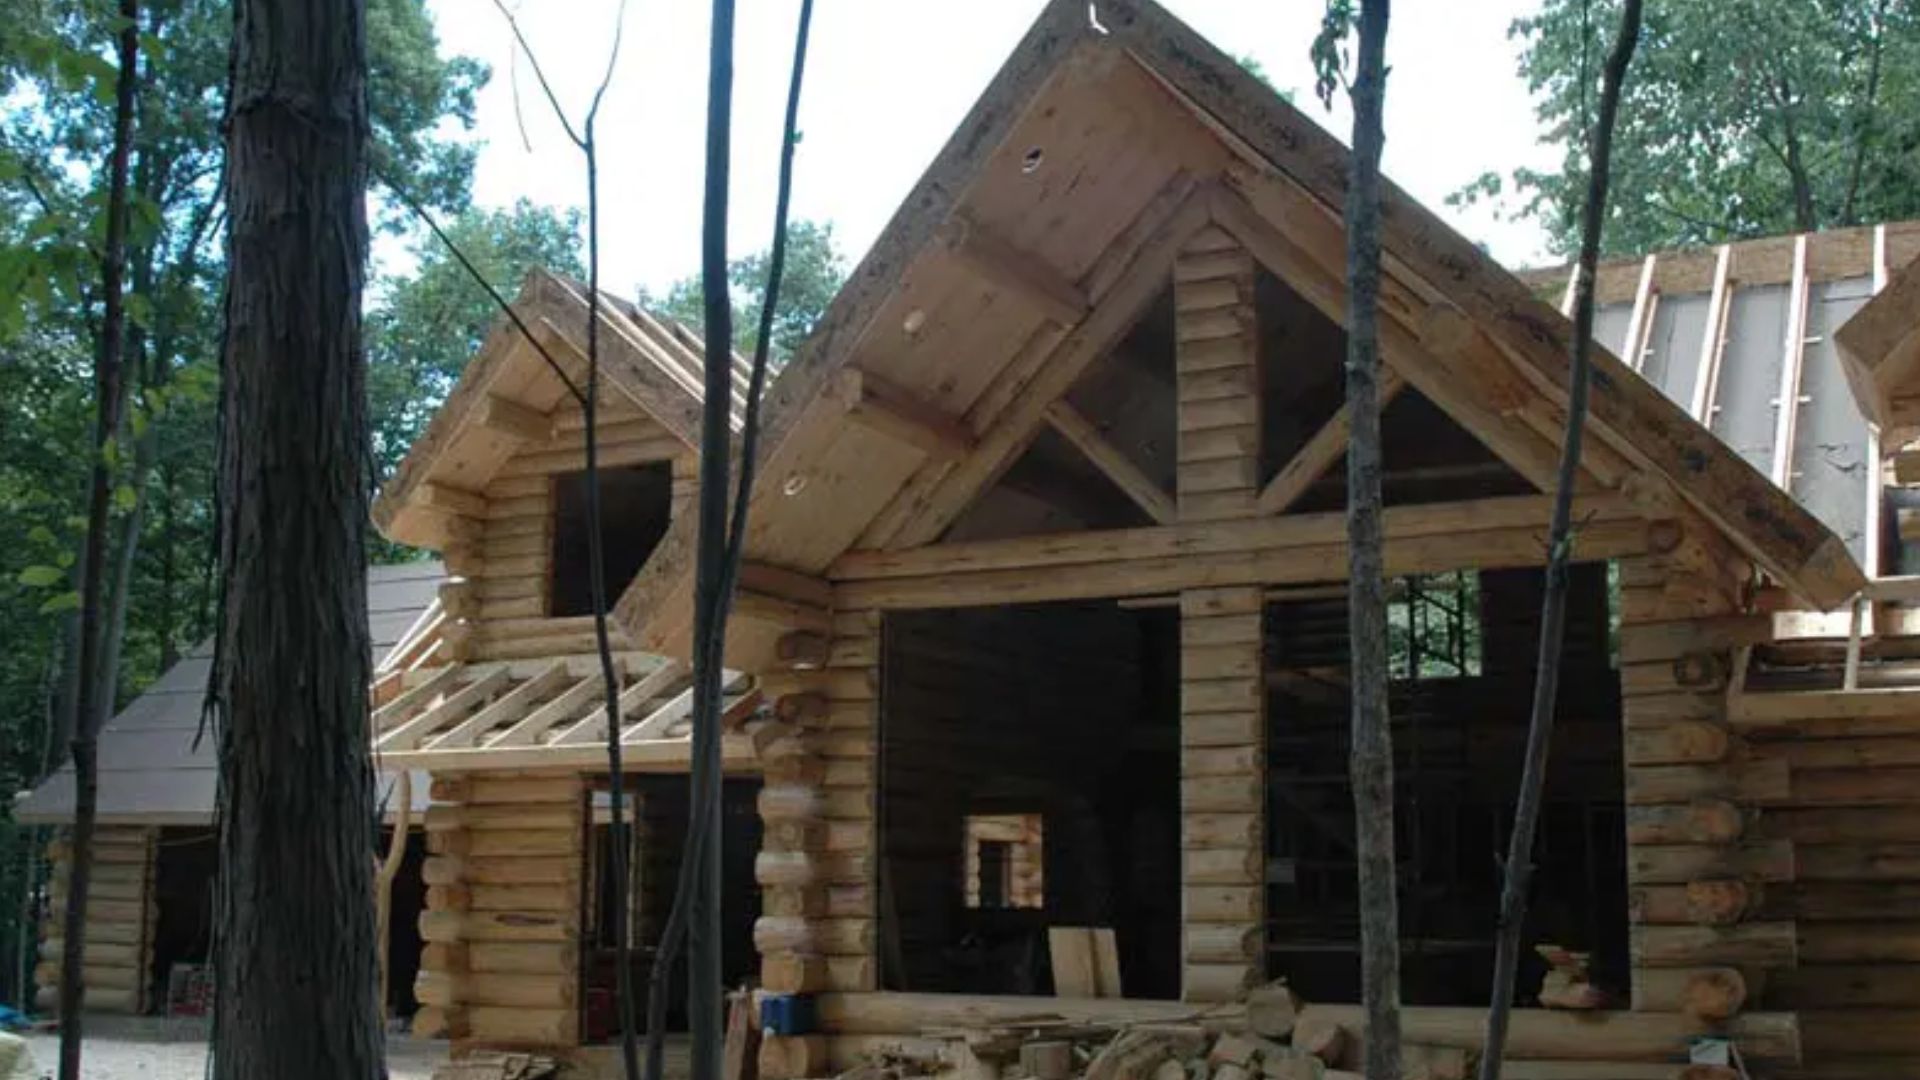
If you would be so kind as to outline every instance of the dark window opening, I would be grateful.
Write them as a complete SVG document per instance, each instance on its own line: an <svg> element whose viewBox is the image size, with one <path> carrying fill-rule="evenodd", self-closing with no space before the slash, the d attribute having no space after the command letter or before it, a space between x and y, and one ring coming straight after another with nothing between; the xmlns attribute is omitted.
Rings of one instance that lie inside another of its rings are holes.
<svg viewBox="0 0 1920 1080"><path fill-rule="evenodd" d="M631 581L664 534L671 520L672 468L667 461L600 470L603 566L609 607ZM593 614L590 580L587 482L585 471L557 475L553 482L554 521L549 615L556 617L584 616Z"/></svg>

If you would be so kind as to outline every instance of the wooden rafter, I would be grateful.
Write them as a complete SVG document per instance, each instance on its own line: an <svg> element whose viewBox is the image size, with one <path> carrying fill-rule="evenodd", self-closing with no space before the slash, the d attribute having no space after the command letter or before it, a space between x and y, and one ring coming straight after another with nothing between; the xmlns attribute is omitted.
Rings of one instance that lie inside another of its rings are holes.
<svg viewBox="0 0 1920 1080"><path fill-rule="evenodd" d="M1170 524L1177 518L1173 497L1134 463L1127 454L1104 437L1092 422L1063 398L1049 407L1045 415L1048 423L1078 450L1157 523Z"/></svg>
<svg viewBox="0 0 1920 1080"><path fill-rule="evenodd" d="M428 482L420 485L415 496L417 505L423 508L471 518L483 518L487 512L488 500L483 494L441 484Z"/></svg>
<svg viewBox="0 0 1920 1080"><path fill-rule="evenodd" d="M540 736L549 730L576 717L583 707L598 700L601 689L600 680L584 676L563 692L531 712L506 730L489 738L484 745L488 747L513 747L534 745Z"/></svg>
<svg viewBox="0 0 1920 1080"><path fill-rule="evenodd" d="M374 711L371 718L371 729L377 736L384 734L416 710L452 686L464 672L460 666L450 664L438 670L426 680L402 692L390 702Z"/></svg>
<svg viewBox="0 0 1920 1080"><path fill-rule="evenodd" d="M1084 290L1059 271L963 214L957 214L940 228L938 240L951 255L978 275L1032 307L1058 325L1069 326L1081 320L1090 305Z"/></svg>
<svg viewBox="0 0 1920 1080"><path fill-rule="evenodd" d="M623 718L641 705L661 695L687 676L685 667L677 661L668 661L623 690L618 701L617 713ZM595 708L553 739L548 745L553 746L575 745L605 739L607 735L604 709Z"/></svg>
<svg viewBox="0 0 1920 1080"><path fill-rule="evenodd" d="M435 749L473 745L479 736L502 724L517 720L529 712L541 697L567 681L569 677L568 666L565 660L557 660L540 672L426 744Z"/></svg>
<svg viewBox="0 0 1920 1080"><path fill-rule="evenodd" d="M1289 508L1346 452L1350 428L1350 413L1343 403L1335 413L1279 471L1260 493L1255 504L1256 511L1263 514L1282 514ZM1380 404L1383 410L1406 385L1405 380L1394 368L1384 371L1379 390Z"/></svg>
<svg viewBox="0 0 1920 1080"><path fill-rule="evenodd" d="M828 392L850 420L884 436L914 447L933 458L947 460L963 459L978 443L972 431L962 422L917 399L880 378L854 368L846 368L836 374Z"/></svg>
<svg viewBox="0 0 1920 1080"><path fill-rule="evenodd" d="M499 667L485 673L451 693L413 718L403 722L381 736L375 746L376 752L415 749L429 735L448 723L485 704L494 694L505 686L510 676L509 668Z"/></svg>
<svg viewBox="0 0 1920 1080"><path fill-rule="evenodd" d="M1783 343L1783 357L1778 394L1771 474L1775 484L1783 490L1790 490L1797 423L1800 403L1809 298L1809 286L1807 270L1807 237L1803 234L1797 240L1794 250L1794 266L1789 293L1787 322Z"/></svg>

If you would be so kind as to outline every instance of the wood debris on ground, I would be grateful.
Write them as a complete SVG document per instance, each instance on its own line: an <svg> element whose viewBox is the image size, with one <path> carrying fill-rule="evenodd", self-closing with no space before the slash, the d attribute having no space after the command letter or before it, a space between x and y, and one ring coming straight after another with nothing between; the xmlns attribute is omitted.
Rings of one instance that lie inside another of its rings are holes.
<svg viewBox="0 0 1920 1080"><path fill-rule="evenodd" d="M556 1059L528 1053L485 1053L472 1055L440 1066L433 1074L432 1080L553 1080L561 1075L561 1065Z"/></svg>
<svg viewBox="0 0 1920 1080"><path fill-rule="evenodd" d="M916 1038L871 1048L861 1065L840 1074L838 1080L914 1080L925 1076L958 1080L1362 1080L1358 1034L1338 1024L1302 1016L1300 998L1280 982L1250 992L1243 1014L1213 1014L1200 1009L1184 1022L1072 1022L1045 1014L984 1027L926 1029ZM1466 1052L1455 1048L1407 1045L1403 1076L1408 1080L1465 1080L1470 1065Z"/></svg>

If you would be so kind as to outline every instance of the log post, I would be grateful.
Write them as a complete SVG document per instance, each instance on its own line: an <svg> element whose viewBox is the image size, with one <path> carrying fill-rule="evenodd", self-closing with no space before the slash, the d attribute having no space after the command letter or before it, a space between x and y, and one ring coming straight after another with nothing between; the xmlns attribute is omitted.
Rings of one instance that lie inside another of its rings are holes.
<svg viewBox="0 0 1920 1080"><path fill-rule="evenodd" d="M876 990L875 758L878 728L879 616L869 613L835 613L832 635L793 634L776 648L786 668L762 677L762 687L773 715L752 729L765 780L758 802L764 830L754 872L762 894L762 915L754 927L755 946L761 957L761 985L767 992L787 994ZM783 1080L817 1074L823 1052L818 1038L769 1035L760 1042L759 1069L766 1080Z"/></svg>
<svg viewBox="0 0 1920 1080"><path fill-rule="evenodd" d="M1263 977L1266 963L1264 797L1266 738L1262 592L1258 587L1190 590L1181 594L1181 782L1183 910L1182 997L1190 1002L1235 1000ZM1178 402L1177 512L1181 523L1246 519L1257 515L1261 402L1252 256L1225 232L1212 228L1197 235L1175 264L1176 375Z"/></svg>

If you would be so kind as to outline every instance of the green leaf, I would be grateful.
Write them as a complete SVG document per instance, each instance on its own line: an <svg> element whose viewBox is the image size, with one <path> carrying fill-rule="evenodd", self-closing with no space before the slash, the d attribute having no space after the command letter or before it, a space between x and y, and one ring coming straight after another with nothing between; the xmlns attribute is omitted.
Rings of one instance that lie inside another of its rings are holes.
<svg viewBox="0 0 1920 1080"><path fill-rule="evenodd" d="M79 608L81 598L78 592L73 590L69 590L50 597L42 603L39 609L40 614L54 614Z"/></svg>
<svg viewBox="0 0 1920 1080"><path fill-rule="evenodd" d="M28 536L31 541L45 547L57 547L59 543L57 536L46 525L37 525L29 530Z"/></svg>
<svg viewBox="0 0 1920 1080"><path fill-rule="evenodd" d="M117 510L124 513L132 511L137 502L137 492L131 485L121 484L115 488L113 496L114 505Z"/></svg>
<svg viewBox="0 0 1920 1080"><path fill-rule="evenodd" d="M46 588L65 581L65 574L57 567L43 564L24 567L16 576L20 584L34 588Z"/></svg>

